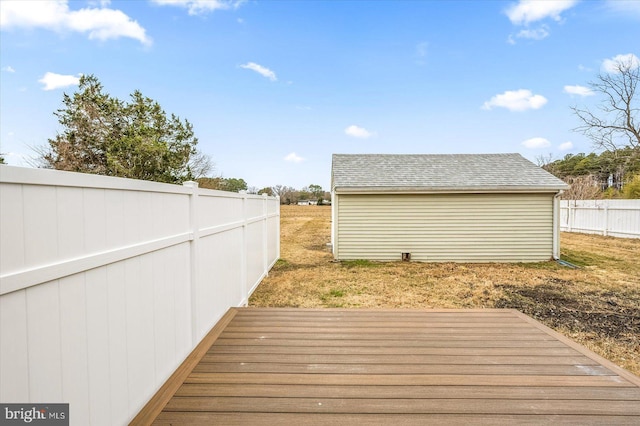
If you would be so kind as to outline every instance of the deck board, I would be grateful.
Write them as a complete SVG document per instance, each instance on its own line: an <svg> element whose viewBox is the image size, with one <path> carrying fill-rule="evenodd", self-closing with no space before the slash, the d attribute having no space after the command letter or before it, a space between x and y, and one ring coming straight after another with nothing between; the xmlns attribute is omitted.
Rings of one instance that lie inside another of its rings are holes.
<svg viewBox="0 0 640 426"><path fill-rule="evenodd" d="M637 416L594 416L572 415L509 415L455 414L451 415L441 414L361 414L287 413L262 413L259 417L252 413L162 412L154 424L159 425L181 425L186 424L196 426L203 425L237 425L241 426L254 425L348 425L387 426L391 425L414 426L422 426L426 424L469 425L538 425L542 424L555 425L598 425L620 425L637 426Z"/></svg>
<svg viewBox="0 0 640 426"><path fill-rule="evenodd" d="M151 416L140 416L140 424L389 424L451 423L456 424L640 424L640 379L518 312L511 310L373 310L236 308L223 328L218 328L209 348L200 348L197 364L193 360L189 371L169 387L176 390Z"/></svg>

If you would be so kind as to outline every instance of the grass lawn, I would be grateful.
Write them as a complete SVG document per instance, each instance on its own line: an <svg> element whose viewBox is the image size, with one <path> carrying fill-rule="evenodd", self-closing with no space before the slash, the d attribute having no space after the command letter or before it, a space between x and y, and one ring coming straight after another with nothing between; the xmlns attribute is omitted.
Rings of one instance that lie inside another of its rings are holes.
<svg viewBox="0 0 640 426"><path fill-rule="evenodd" d="M330 207L308 206L281 206L281 258L250 298L249 305L263 307L420 308L515 308L529 315L635 374L640 376L640 239L625 239L569 233L561 235L561 258L582 267L574 270L552 262L521 264L473 264L398 262L380 263L361 260L335 263L326 245L330 240Z"/></svg>

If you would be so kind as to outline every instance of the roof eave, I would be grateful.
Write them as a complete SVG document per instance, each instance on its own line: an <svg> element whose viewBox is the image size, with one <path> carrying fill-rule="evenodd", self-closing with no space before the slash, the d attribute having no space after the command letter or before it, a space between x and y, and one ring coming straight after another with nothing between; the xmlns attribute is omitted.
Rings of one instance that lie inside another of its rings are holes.
<svg viewBox="0 0 640 426"><path fill-rule="evenodd" d="M522 192L555 193L569 188L568 185L556 186L507 186L463 187L367 187L347 186L343 187L337 186L332 189L336 194L395 194L399 193L424 194L447 193L507 193Z"/></svg>

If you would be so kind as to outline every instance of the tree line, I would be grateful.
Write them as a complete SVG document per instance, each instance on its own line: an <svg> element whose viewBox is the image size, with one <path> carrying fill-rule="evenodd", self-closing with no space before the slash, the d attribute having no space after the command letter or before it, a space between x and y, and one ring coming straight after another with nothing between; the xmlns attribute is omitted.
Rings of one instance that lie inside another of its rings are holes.
<svg viewBox="0 0 640 426"><path fill-rule="evenodd" d="M634 149L628 147L613 151L604 151L600 154L594 153L567 154L564 158L544 163L541 167L558 177L570 185L570 189L563 194L563 198L572 199L625 198L640 198L640 157Z"/></svg>
<svg viewBox="0 0 640 426"><path fill-rule="evenodd" d="M237 192L243 191L249 194L275 196L280 197L280 204L296 204L300 201L307 200L315 200L319 205L326 204L331 201L331 194L327 192L319 185L311 184L300 189L284 185L277 185L270 187L265 187L260 189L256 187L249 187L245 180L241 178L205 177L196 179L200 188Z"/></svg>
<svg viewBox="0 0 640 426"><path fill-rule="evenodd" d="M297 204L299 201L312 200L316 201L318 205L330 204L331 200L331 196L330 192L324 190L320 185L315 184L311 184L300 189L296 189L290 186L278 185L271 188L272 192L272 195L279 196L281 204Z"/></svg>

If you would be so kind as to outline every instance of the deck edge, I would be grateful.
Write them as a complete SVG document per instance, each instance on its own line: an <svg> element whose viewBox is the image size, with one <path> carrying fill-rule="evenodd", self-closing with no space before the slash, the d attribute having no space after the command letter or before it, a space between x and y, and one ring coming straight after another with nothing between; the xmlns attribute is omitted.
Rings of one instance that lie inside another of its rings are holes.
<svg viewBox="0 0 640 426"><path fill-rule="evenodd" d="M162 411L166 405L193 370L234 317L239 309L232 307L227 311L198 344L174 372L131 421L129 425L148 425L152 423Z"/></svg>
<svg viewBox="0 0 640 426"><path fill-rule="evenodd" d="M629 371L621 367L609 360L592 351L585 346L562 334L545 325L539 321L515 309L511 309L517 316L542 331L555 338L566 345L590 358L601 365L609 369L618 375L636 386L640 387L640 378Z"/></svg>
<svg viewBox="0 0 640 426"><path fill-rule="evenodd" d="M511 313L514 309L506 308L383 308L367 307L345 308L308 307L273 307L247 306L239 309L246 312L263 312L268 311L291 312L314 312L318 311L337 312L350 312L348 313L359 312L386 313L423 313L427 312L432 313L465 313L469 312L480 313Z"/></svg>

